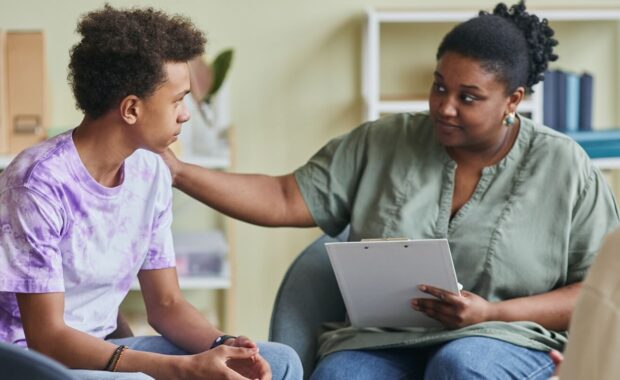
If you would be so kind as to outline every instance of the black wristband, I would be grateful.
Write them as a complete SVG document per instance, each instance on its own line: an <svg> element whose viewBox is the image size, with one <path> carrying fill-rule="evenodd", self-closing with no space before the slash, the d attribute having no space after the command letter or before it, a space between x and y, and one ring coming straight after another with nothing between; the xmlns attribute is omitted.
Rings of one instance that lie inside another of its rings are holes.
<svg viewBox="0 0 620 380"><path fill-rule="evenodd" d="M215 339L210 348L211 349L215 348L223 344L224 344L225 341L229 339L234 339L238 338L236 336L226 335L221 335Z"/></svg>

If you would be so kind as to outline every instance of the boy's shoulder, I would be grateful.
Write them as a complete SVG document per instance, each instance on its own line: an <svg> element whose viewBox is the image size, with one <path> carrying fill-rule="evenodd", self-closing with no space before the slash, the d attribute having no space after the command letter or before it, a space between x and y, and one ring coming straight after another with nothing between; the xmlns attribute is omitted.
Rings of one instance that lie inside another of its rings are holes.
<svg viewBox="0 0 620 380"><path fill-rule="evenodd" d="M155 183L163 182L163 186L171 186L171 179L170 172L163 159L159 154L143 149L138 149L127 158L124 165L125 175L135 181L142 182L146 182L148 188L150 187Z"/></svg>
<svg viewBox="0 0 620 380"><path fill-rule="evenodd" d="M0 175L0 191L9 187L28 186L37 180L46 179L52 182L61 182L68 173L67 167L78 157L72 144L71 131L68 131L26 149L17 155Z"/></svg>

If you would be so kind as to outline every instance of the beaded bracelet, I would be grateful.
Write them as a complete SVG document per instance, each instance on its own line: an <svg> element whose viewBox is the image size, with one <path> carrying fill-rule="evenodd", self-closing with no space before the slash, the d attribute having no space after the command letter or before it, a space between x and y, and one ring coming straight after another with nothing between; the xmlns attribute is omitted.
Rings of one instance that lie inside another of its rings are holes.
<svg viewBox="0 0 620 380"><path fill-rule="evenodd" d="M123 353L128 348L126 345L122 345L117 347L112 355L105 368L106 371L115 372L117 368L118 364L119 361Z"/></svg>
<svg viewBox="0 0 620 380"><path fill-rule="evenodd" d="M116 372L118 365L123 354L128 347L123 345L121 350L120 351L116 360L114 366L112 370L112 372Z"/></svg>

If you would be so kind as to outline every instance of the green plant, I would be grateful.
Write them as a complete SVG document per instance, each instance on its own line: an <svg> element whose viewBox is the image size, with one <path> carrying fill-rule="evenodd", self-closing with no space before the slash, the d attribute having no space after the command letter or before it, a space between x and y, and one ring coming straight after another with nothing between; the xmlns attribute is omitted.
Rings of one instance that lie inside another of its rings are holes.
<svg viewBox="0 0 620 380"><path fill-rule="evenodd" d="M212 96L216 94L221 87L231 66L233 55L233 49L226 49L218 54L211 65L212 77L212 81L211 86L204 98L203 101L209 103Z"/></svg>

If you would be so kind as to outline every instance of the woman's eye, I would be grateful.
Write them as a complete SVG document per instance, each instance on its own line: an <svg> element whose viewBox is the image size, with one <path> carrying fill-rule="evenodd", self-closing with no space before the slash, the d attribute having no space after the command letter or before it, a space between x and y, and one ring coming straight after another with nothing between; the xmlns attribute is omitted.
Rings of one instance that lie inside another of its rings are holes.
<svg viewBox="0 0 620 380"><path fill-rule="evenodd" d="M465 103L473 103L477 98L471 95L467 94L463 94L462 93L461 98Z"/></svg>
<svg viewBox="0 0 620 380"><path fill-rule="evenodd" d="M442 85L438 83L433 83L433 89L438 92L442 93L446 91L445 87Z"/></svg>

